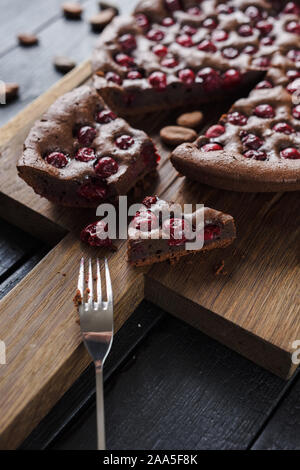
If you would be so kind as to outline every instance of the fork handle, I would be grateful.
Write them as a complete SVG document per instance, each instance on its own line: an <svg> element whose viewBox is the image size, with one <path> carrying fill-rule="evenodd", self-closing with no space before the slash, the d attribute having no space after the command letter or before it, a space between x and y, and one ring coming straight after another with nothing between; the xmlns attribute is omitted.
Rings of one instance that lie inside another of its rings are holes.
<svg viewBox="0 0 300 470"><path fill-rule="evenodd" d="M104 400L103 377L103 368L96 365L96 396L97 418L97 430L98 440L97 438L98 446L98 450L106 450L105 439L105 427L104 404Z"/></svg>

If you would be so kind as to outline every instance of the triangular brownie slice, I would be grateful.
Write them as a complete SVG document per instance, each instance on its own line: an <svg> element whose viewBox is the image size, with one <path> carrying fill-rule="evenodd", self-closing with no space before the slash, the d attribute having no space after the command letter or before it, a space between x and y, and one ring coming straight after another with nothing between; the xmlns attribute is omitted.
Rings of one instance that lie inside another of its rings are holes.
<svg viewBox="0 0 300 470"><path fill-rule="evenodd" d="M23 154L18 164L19 175L40 195L56 203L68 206L94 207L105 201L115 201L118 195L124 195L149 173L155 170L159 157L152 141L143 131L134 129L126 122L109 109L94 89L88 86L82 86L64 95L57 100L34 126L31 130L25 142Z"/></svg>
<svg viewBox="0 0 300 470"><path fill-rule="evenodd" d="M227 114L223 115L218 123L212 126L192 144L184 144L176 148L171 157L171 161L178 172L196 181L229 190L252 192L263 192L300 190L300 72L296 63L286 60L278 53L274 58L281 63L281 68L273 68L267 75L246 98L238 100Z"/></svg>
<svg viewBox="0 0 300 470"><path fill-rule="evenodd" d="M166 260L175 261L181 257L201 251L205 251L230 245L236 237L235 224L231 216L210 208L203 207L194 212L183 214L179 205L171 202L167 202L154 196L145 198L141 207L137 212L129 227L128 234L128 257L129 263L135 266L149 265ZM193 248L193 244L188 247L187 242L199 240L201 236L201 244Z"/></svg>

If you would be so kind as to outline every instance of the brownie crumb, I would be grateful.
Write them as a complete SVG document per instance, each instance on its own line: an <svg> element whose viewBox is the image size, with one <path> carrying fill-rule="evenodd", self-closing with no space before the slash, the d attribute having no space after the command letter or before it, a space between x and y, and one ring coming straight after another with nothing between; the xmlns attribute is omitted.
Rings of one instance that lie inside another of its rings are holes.
<svg viewBox="0 0 300 470"><path fill-rule="evenodd" d="M215 272L214 270L216 276L219 276L220 274L225 275L228 273L225 271L224 272L225 263L223 259L215 268Z"/></svg>
<svg viewBox="0 0 300 470"><path fill-rule="evenodd" d="M30 47L38 44L39 41L37 36L35 34L29 33L19 33L17 37L20 45L24 46L25 47Z"/></svg>
<svg viewBox="0 0 300 470"><path fill-rule="evenodd" d="M82 300L83 300L80 292L78 288L75 295L75 298L74 296L73 301L76 307L78 307L82 304Z"/></svg>
<svg viewBox="0 0 300 470"><path fill-rule="evenodd" d="M62 73L67 73L76 67L76 62L75 62L71 59L65 56L57 56L53 58L53 63L56 69L57 70Z"/></svg>
<svg viewBox="0 0 300 470"><path fill-rule="evenodd" d="M71 19L80 19L82 14L83 9L79 2L67 2L62 5L63 12L66 18Z"/></svg>

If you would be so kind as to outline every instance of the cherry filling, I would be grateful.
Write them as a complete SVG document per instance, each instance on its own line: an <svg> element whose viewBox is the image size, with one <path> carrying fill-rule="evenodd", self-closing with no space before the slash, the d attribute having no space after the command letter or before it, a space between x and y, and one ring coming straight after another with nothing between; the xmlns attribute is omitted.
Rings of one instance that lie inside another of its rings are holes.
<svg viewBox="0 0 300 470"><path fill-rule="evenodd" d="M182 33L186 34L190 36L194 36L192 35L196 34L197 31L198 30L190 25L184 25L182 29Z"/></svg>
<svg viewBox="0 0 300 470"><path fill-rule="evenodd" d="M82 162L88 162L93 160L97 157L93 148L85 147L82 148L78 149L78 150L75 156L75 159Z"/></svg>
<svg viewBox="0 0 300 470"><path fill-rule="evenodd" d="M292 114L294 118L299 119L300 119L300 105L298 105L294 107L292 111Z"/></svg>
<svg viewBox="0 0 300 470"><path fill-rule="evenodd" d="M268 68L270 64L270 58L265 56L262 57L256 58L255 58L252 63L254 65L261 68Z"/></svg>
<svg viewBox="0 0 300 470"><path fill-rule="evenodd" d="M300 78L297 78L286 87L288 88L286 88L289 93L293 93L298 92L300 93Z"/></svg>
<svg viewBox="0 0 300 470"><path fill-rule="evenodd" d="M290 22L286 24L285 30L288 32L300 35L300 24L296 21L290 21Z"/></svg>
<svg viewBox="0 0 300 470"><path fill-rule="evenodd" d="M283 11L285 12L283 13L296 14L296 15L300 14L300 7L295 4L297 3L293 2L288 2L285 7Z"/></svg>
<svg viewBox="0 0 300 470"><path fill-rule="evenodd" d="M272 118L275 116L275 112L272 106L271 106L267 104L262 104L257 106L256 106L254 110L254 115L255 113L258 117L265 118Z"/></svg>
<svg viewBox="0 0 300 470"><path fill-rule="evenodd" d="M136 21L139 27L143 29L145 31L149 28L150 24L148 19L145 14L140 13L140 14L135 15Z"/></svg>
<svg viewBox="0 0 300 470"><path fill-rule="evenodd" d="M203 27L208 29L211 30L215 29L218 25L218 22L213 18L208 18L204 20L202 25Z"/></svg>
<svg viewBox="0 0 300 470"><path fill-rule="evenodd" d="M194 16L199 16L201 12L201 11L200 7L196 6L188 8L187 13Z"/></svg>
<svg viewBox="0 0 300 470"><path fill-rule="evenodd" d="M263 45L268 46L273 44L274 42L274 38L267 36L260 39L262 40L260 41L261 45Z"/></svg>
<svg viewBox="0 0 300 470"><path fill-rule="evenodd" d="M105 179L118 172L119 166L117 162L112 157L108 156L99 159L94 166L94 169L96 173L100 178Z"/></svg>
<svg viewBox="0 0 300 470"><path fill-rule="evenodd" d="M165 35L163 31L159 30L151 29L147 34L147 38L152 41L156 41L157 42L162 40L163 39Z"/></svg>
<svg viewBox="0 0 300 470"><path fill-rule="evenodd" d="M243 136L242 137L242 143L243 143L245 147L256 150L263 145L263 140L259 137L254 134L250 133Z"/></svg>
<svg viewBox="0 0 300 470"><path fill-rule="evenodd" d="M219 4L217 7L218 14L219 13L226 14L230 14L234 12L234 8L233 7L226 4Z"/></svg>
<svg viewBox="0 0 300 470"><path fill-rule="evenodd" d="M288 70L286 73L287 77L291 80L293 80L300 77L300 71L294 70Z"/></svg>
<svg viewBox="0 0 300 470"><path fill-rule="evenodd" d="M127 75L127 78L131 80L141 79L142 78L142 74L138 71L132 70L134 71L129 71Z"/></svg>
<svg viewBox="0 0 300 470"><path fill-rule="evenodd" d="M221 230L222 229L218 226L213 224L209 224L205 226L204 231L204 241L210 241L215 239L220 236Z"/></svg>
<svg viewBox="0 0 300 470"><path fill-rule="evenodd" d="M298 149L291 147L290 148L286 148L281 151L280 153L281 157L285 158L286 159L300 159L300 152Z"/></svg>
<svg viewBox="0 0 300 470"><path fill-rule="evenodd" d="M159 162L161 157L160 156L157 151L155 146L151 143L144 145L144 146L141 151L141 157L142 157L145 164L148 165L155 165Z"/></svg>
<svg viewBox="0 0 300 470"><path fill-rule="evenodd" d="M173 18L169 17L165 17L162 21L162 25L166 27L169 27L175 24L175 20Z"/></svg>
<svg viewBox="0 0 300 470"><path fill-rule="evenodd" d="M247 122L248 121L247 117L243 114L239 112L236 111L227 115L227 121L234 125L244 126Z"/></svg>
<svg viewBox="0 0 300 470"><path fill-rule="evenodd" d="M235 58L239 55L239 51L236 48L230 47L223 49L222 53L223 57L230 59L234 59Z"/></svg>
<svg viewBox="0 0 300 470"><path fill-rule="evenodd" d="M284 122L280 123L278 123L273 126L273 130L276 132L281 133L285 133L283 134L289 135L295 132L295 130L288 124Z"/></svg>
<svg viewBox="0 0 300 470"><path fill-rule="evenodd" d="M122 135L118 137L115 142L117 147L123 150L127 150L129 148L134 144L134 140L132 136L126 135Z"/></svg>
<svg viewBox="0 0 300 470"><path fill-rule="evenodd" d="M198 83L202 83L203 85L204 90L208 92L213 92L221 87L222 81L219 72L215 70L210 67L206 67L202 69L197 73L197 81Z"/></svg>
<svg viewBox="0 0 300 470"><path fill-rule="evenodd" d="M206 132L205 136L208 138L214 138L218 137L224 133L225 131L225 127L219 124L217 124L212 126L206 131Z"/></svg>
<svg viewBox="0 0 300 470"><path fill-rule="evenodd" d="M255 46L251 45L247 45L243 50L242 52L246 54L251 55L255 54L258 50L259 49Z"/></svg>
<svg viewBox="0 0 300 470"><path fill-rule="evenodd" d="M253 30L251 26L247 24L246 24L239 26L238 33L239 35L245 37L251 36L253 34Z"/></svg>
<svg viewBox="0 0 300 470"><path fill-rule="evenodd" d="M183 245L186 241L192 237L192 231L191 227L189 223L183 219L177 218L172 218L164 221L162 227L163 234L168 237L168 246L178 246Z"/></svg>
<svg viewBox="0 0 300 470"><path fill-rule="evenodd" d="M229 69L224 73L223 78L223 83L225 87L229 88L233 86L235 86L240 83L241 79L241 75L239 71L235 69Z"/></svg>
<svg viewBox="0 0 300 470"><path fill-rule="evenodd" d="M265 152L264 151L256 150L249 150L243 153L244 157L257 160L263 161L267 159L267 156Z"/></svg>
<svg viewBox="0 0 300 470"><path fill-rule="evenodd" d="M220 42L224 41L228 39L228 33L226 31L222 30L217 30L213 32L212 35L213 40Z"/></svg>
<svg viewBox="0 0 300 470"><path fill-rule="evenodd" d="M149 83L158 91L164 91L167 85L167 79L165 74L161 72L157 71L158 72L153 72L149 77Z"/></svg>
<svg viewBox="0 0 300 470"><path fill-rule="evenodd" d="M173 12L181 9L180 1L178 0L165 0L165 4L169 11Z"/></svg>
<svg viewBox="0 0 300 470"><path fill-rule="evenodd" d="M162 45L155 45L152 49L153 53L159 57L163 57L167 55L168 51L168 48L166 46Z"/></svg>
<svg viewBox="0 0 300 470"><path fill-rule="evenodd" d="M105 77L107 81L110 81L115 83L119 85L122 85L122 79L119 75L114 72L108 72Z"/></svg>
<svg viewBox="0 0 300 470"><path fill-rule="evenodd" d="M97 133L95 128L94 128L90 126L84 126L80 128L77 135L78 140L80 144L86 147L89 147L92 143L95 138Z"/></svg>
<svg viewBox="0 0 300 470"><path fill-rule="evenodd" d="M200 50L206 52L216 52L217 50L217 49L213 42L209 40L205 39L198 45L198 50Z"/></svg>
<svg viewBox="0 0 300 470"><path fill-rule="evenodd" d="M288 51L287 56L291 61L296 62L300 61L300 50L292 49Z"/></svg>
<svg viewBox="0 0 300 470"><path fill-rule="evenodd" d="M113 112L111 110L105 109L96 114L96 122L100 123L101 124L105 124L109 123L114 120L117 119L117 115Z"/></svg>
<svg viewBox="0 0 300 470"><path fill-rule="evenodd" d="M268 80L264 80L260 82L256 85L255 89L262 89L273 88L273 84L269 81Z"/></svg>
<svg viewBox="0 0 300 470"><path fill-rule="evenodd" d="M79 195L84 198L91 201L100 201L104 200L107 196L108 191L107 188L104 183L98 182L92 183L94 182L90 182L83 184L79 187L78 192Z"/></svg>
<svg viewBox="0 0 300 470"><path fill-rule="evenodd" d="M49 164L59 169L63 168L68 164L68 160L67 155L61 152L52 152L45 157L45 161Z"/></svg>
<svg viewBox="0 0 300 470"><path fill-rule="evenodd" d="M179 79L184 83L187 85L192 85L195 81L195 73L190 69L182 69L178 74Z"/></svg>
<svg viewBox="0 0 300 470"><path fill-rule="evenodd" d="M99 221L91 224L82 230L80 237L81 241L82 241L94 247L112 247L112 242L107 235L108 230L108 226L103 221Z"/></svg>
<svg viewBox="0 0 300 470"><path fill-rule="evenodd" d="M192 39L189 35L185 34L182 34L176 38L176 42L182 46L185 47L192 47L194 44Z"/></svg>
<svg viewBox="0 0 300 470"><path fill-rule="evenodd" d="M150 210L144 210L137 212L132 222L133 227L144 232L148 232L154 229L157 229L159 225L158 219L154 213Z"/></svg>
<svg viewBox="0 0 300 470"><path fill-rule="evenodd" d="M161 65L164 67L170 68L174 68L174 67L178 66L178 62L174 57L170 57L162 60Z"/></svg>
<svg viewBox="0 0 300 470"><path fill-rule="evenodd" d="M266 35L270 33L272 31L273 27L272 23L269 22L265 20L261 20L256 23L256 28L262 33L260 34Z"/></svg>
<svg viewBox="0 0 300 470"><path fill-rule="evenodd" d="M134 59L128 55L123 53L120 53L116 55L115 60L119 65L126 67L131 67L135 65Z"/></svg>
<svg viewBox="0 0 300 470"><path fill-rule="evenodd" d="M223 150L223 148L220 144L216 143L208 143L206 144L205 144L199 149L204 152L216 151Z"/></svg>
<svg viewBox="0 0 300 470"><path fill-rule="evenodd" d="M255 6L250 6L246 8L245 13L245 14L253 20L257 20L257 19L261 18L261 13L259 9Z"/></svg>
<svg viewBox="0 0 300 470"><path fill-rule="evenodd" d="M153 205L156 204L156 203L158 199L156 196L147 196L142 202L142 203L145 207L150 208L152 204Z"/></svg>
<svg viewBox="0 0 300 470"><path fill-rule="evenodd" d="M119 42L123 51L128 52L129 52L135 49L136 47L137 46L135 37L131 34L124 34L119 38Z"/></svg>

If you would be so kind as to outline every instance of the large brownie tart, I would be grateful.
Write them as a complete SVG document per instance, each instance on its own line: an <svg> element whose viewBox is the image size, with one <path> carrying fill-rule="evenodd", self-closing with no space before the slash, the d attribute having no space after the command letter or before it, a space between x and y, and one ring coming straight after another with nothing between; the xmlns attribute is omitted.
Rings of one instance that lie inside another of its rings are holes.
<svg viewBox="0 0 300 470"><path fill-rule="evenodd" d="M164 201L154 196L145 198L141 207L137 212L129 227L128 233L129 237L128 242L128 257L129 263L135 266L139 266L148 265L166 260L176 261L181 257L201 251L206 251L230 245L236 237L234 221L231 216L210 208L204 207L192 213L186 214L183 219L179 207L173 203ZM194 237L202 236L203 246L196 249L186 249L186 243Z"/></svg>
<svg viewBox="0 0 300 470"><path fill-rule="evenodd" d="M250 192L287 191L300 190L300 106L297 91L300 92L300 71L296 67L277 55L276 60L281 62L282 67L278 69L271 69L264 80L260 82L247 98L240 99L236 102L228 113L222 116L218 123L212 126L192 144L184 144L176 148L171 157L174 167L182 174L201 182L225 189Z"/></svg>
<svg viewBox="0 0 300 470"><path fill-rule="evenodd" d="M124 195L149 173L156 168L158 156L155 148L150 138L142 131L131 128L127 122L120 118L106 106L103 100L94 89L88 86L83 86L66 94L58 99L32 128L25 142L23 154L18 164L19 175L40 195L54 202L67 206L94 207L105 201L115 201L118 195Z"/></svg>
<svg viewBox="0 0 300 470"><path fill-rule="evenodd" d="M92 61L95 74L95 85L110 106L125 115L172 108L183 105L215 101L231 93L236 93L247 84L257 83L268 68L281 66L273 58L278 51L288 56L293 63L299 59L299 8L295 2L286 2L263 0L233 0L226 2L219 0L142 0L136 8L134 15L126 17L117 17L105 30L98 42Z"/></svg>

